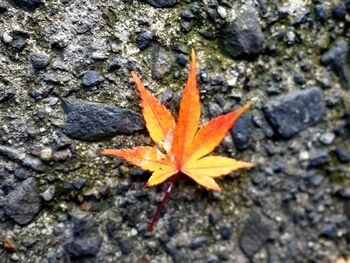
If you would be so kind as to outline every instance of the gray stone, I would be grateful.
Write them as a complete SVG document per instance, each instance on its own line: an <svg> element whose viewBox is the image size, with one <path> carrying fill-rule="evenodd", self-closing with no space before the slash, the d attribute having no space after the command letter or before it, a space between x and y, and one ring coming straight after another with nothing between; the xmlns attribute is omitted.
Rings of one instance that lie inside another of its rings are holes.
<svg viewBox="0 0 350 263"><path fill-rule="evenodd" d="M22 9L29 11L33 11L40 6L41 2L40 0L10 0L17 6Z"/></svg>
<svg viewBox="0 0 350 263"><path fill-rule="evenodd" d="M315 151L311 153L310 152L309 165L311 167L315 167L323 165L327 163L328 161L328 153L326 151L320 150L319 151Z"/></svg>
<svg viewBox="0 0 350 263"><path fill-rule="evenodd" d="M234 125L231 130L231 134L233 138L233 140L237 150L243 150L247 148L252 131L252 123L248 114L245 114L239 118Z"/></svg>
<svg viewBox="0 0 350 263"><path fill-rule="evenodd" d="M153 37L152 37L151 33L146 31L139 34L138 35L136 39L136 43L139 49L142 50L146 49L150 44L152 40Z"/></svg>
<svg viewBox="0 0 350 263"><path fill-rule="evenodd" d="M71 99L62 99L62 106L67 116L66 124L64 130L67 135L73 138L88 141L98 141L105 140L119 134L131 134L144 129L144 123L141 116L132 110L109 106L103 104L86 102L86 101Z"/></svg>
<svg viewBox="0 0 350 263"><path fill-rule="evenodd" d="M152 78L155 80L159 80L163 78L171 69L172 65L172 59L164 48L157 48L153 53L153 63L151 72L152 74Z"/></svg>
<svg viewBox="0 0 350 263"><path fill-rule="evenodd" d="M147 3L154 7L161 8L168 8L173 7L177 4L177 0L142 0L142 1Z"/></svg>
<svg viewBox="0 0 350 263"><path fill-rule="evenodd" d="M345 40L341 39L341 40L336 41L330 48L327 52L322 55L321 60L322 64L323 64L332 70L339 78L341 84L343 88L349 90L350 88L350 68L347 61L348 59L348 53L349 51L347 42Z"/></svg>
<svg viewBox="0 0 350 263"><path fill-rule="evenodd" d="M50 56L44 53L32 52L29 57L31 63L34 69L39 70L45 69L48 64L49 64L51 59Z"/></svg>
<svg viewBox="0 0 350 263"><path fill-rule="evenodd" d="M103 76L98 72L93 70L90 70L86 72L83 77L82 82L84 86L89 87L97 86L103 82L105 80Z"/></svg>
<svg viewBox="0 0 350 263"><path fill-rule="evenodd" d="M320 139L319 139L322 144L327 145L331 144L334 140L335 138L335 134L331 132L326 132L328 133L323 133L320 137Z"/></svg>
<svg viewBox="0 0 350 263"><path fill-rule="evenodd" d="M16 189L9 194L7 201L5 205L5 214L9 217L13 219L17 224L21 225L25 225L29 224L38 213L41 209L42 205L41 201L41 197L38 191L36 179L32 178L28 178Z"/></svg>
<svg viewBox="0 0 350 263"><path fill-rule="evenodd" d="M269 224L263 219L261 215L256 212L253 212L247 222L240 236L239 243L241 249L248 258L253 258L256 253L265 245L266 241L270 238L271 232L271 228Z"/></svg>
<svg viewBox="0 0 350 263"><path fill-rule="evenodd" d="M71 153L70 149L62 149L64 150L60 150L53 153L53 160L57 162L65 161L70 158L72 157L72 153Z"/></svg>
<svg viewBox="0 0 350 263"><path fill-rule="evenodd" d="M264 45L264 36L260 27L259 22L254 12L245 11L236 18L233 22L229 24L220 32L219 39L219 46L222 52L226 55L232 58L249 58L257 56L262 50Z"/></svg>
<svg viewBox="0 0 350 263"><path fill-rule="evenodd" d="M320 90L317 88L311 88L311 89L287 95L281 96L267 105L264 109L265 116L277 134L283 138L287 139L292 137L301 131L322 121L325 111L324 102Z"/></svg>
<svg viewBox="0 0 350 263"><path fill-rule="evenodd" d="M338 159L341 163L346 163L350 162L350 154L348 150L346 148L342 147L337 147L334 151L334 152Z"/></svg>
<svg viewBox="0 0 350 263"><path fill-rule="evenodd" d="M98 252L102 243L102 238L98 231L98 227L95 221L89 218L85 217L86 218L73 218L73 227L71 236L63 246L65 251L69 254L70 257L74 259L84 257L88 257L95 256Z"/></svg>
<svg viewBox="0 0 350 263"><path fill-rule="evenodd" d="M189 245L189 247L193 250L195 250L203 246L208 240L208 238L204 236L201 236L194 238Z"/></svg>
<svg viewBox="0 0 350 263"><path fill-rule="evenodd" d="M25 153L15 148L7 146L1 145L0 146L0 154L5 156L11 159L12 160L17 162L27 167L29 167L36 171L41 172L45 172L47 168L47 166L38 158L31 155Z"/></svg>
<svg viewBox="0 0 350 263"><path fill-rule="evenodd" d="M49 186L42 194L43 199L46 201L50 201L52 200L54 196L56 191L55 186L51 185L53 186Z"/></svg>

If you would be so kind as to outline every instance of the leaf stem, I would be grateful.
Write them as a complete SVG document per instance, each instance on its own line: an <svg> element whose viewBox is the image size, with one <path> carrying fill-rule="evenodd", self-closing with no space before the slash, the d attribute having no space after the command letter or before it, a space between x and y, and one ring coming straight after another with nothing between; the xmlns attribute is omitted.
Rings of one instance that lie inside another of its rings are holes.
<svg viewBox="0 0 350 263"><path fill-rule="evenodd" d="M179 172L178 174L174 175L174 176L163 198L161 202L161 203L156 211L156 212L153 217L151 223L149 225L149 231L152 232L153 232L155 221L156 221L158 216L159 216L161 210L167 199L170 194L171 190L172 190L174 185L180 174Z"/></svg>

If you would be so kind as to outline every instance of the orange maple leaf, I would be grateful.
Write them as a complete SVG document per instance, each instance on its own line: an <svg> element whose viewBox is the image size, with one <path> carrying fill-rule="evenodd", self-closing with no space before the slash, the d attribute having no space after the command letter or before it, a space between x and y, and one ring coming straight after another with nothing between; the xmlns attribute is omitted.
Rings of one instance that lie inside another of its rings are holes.
<svg viewBox="0 0 350 263"><path fill-rule="evenodd" d="M131 149L106 149L101 151L101 154L115 157L119 157L143 169L153 172L145 187L153 186L162 183L169 178L173 178L163 199L150 224L149 231L153 230L154 223L176 180L181 174L185 174L201 185L209 189L219 191L221 190L219 186L214 179L220 176L226 175L239 169L252 167L252 163L239 161L227 157L217 156L206 156L216 148L227 134L236 121L251 105L248 104L233 112L214 118L201 128L199 127L201 108L199 93L196 77L196 58L195 53L192 49L192 59L189 76L183 92L177 123L169 110L156 99L144 86L142 82L135 72L130 72L140 94L142 103L142 111L146 126L152 139L158 147L142 146Z"/></svg>

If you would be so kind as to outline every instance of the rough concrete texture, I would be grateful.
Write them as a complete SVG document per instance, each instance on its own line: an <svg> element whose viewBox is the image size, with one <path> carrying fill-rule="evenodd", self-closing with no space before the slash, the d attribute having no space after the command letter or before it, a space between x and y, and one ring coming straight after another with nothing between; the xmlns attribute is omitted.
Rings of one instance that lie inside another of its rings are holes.
<svg viewBox="0 0 350 263"><path fill-rule="evenodd" d="M263 1L238 1L113 0L53 1L0 1L0 244L0 262L237 262L332 262L340 256L350 256L350 154L349 35L349 1ZM148 89L166 104L173 112L177 112L183 86L187 78L189 55L192 48L197 52L198 77L202 104L202 122L252 101L253 106L215 151L219 154L254 163L254 169L234 173L217 181L224 190L219 193L208 191L187 178L181 177L171 194L152 233L148 232L148 225L166 190L168 183L151 189L143 189L150 174L120 160L100 156L100 150L107 148L129 148L139 145L153 145L140 118L140 100L130 76L132 69L140 75ZM85 106L74 110L76 118L74 123L61 101L83 101ZM114 111L134 117L136 122L114 116ZM108 125L105 119L118 122ZM74 134L66 127L74 127Z"/></svg>

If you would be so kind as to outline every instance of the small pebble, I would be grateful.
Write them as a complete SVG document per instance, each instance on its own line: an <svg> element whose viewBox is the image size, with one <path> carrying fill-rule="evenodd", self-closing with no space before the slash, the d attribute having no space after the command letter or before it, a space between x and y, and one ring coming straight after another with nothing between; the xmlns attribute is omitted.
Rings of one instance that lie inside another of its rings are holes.
<svg viewBox="0 0 350 263"><path fill-rule="evenodd" d="M327 132L327 133L322 134L319 139L322 144L327 145L331 144L333 142L335 138L335 134L331 132Z"/></svg>
<svg viewBox="0 0 350 263"><path fill-rule="evenodd" d="M3 39L4 43L9 44L13 41L13 37L9 34L6 32L3 34Z"/></svg>
<svg viewBox="0 0 350 263"><path fill-rule="evenodd" d="M13 42L11 46L17 50L17 51L21 51L25 48L26 44L26 40L22 38L20 38L14 41Z"/></svg>
<svg viewBox="0 0 350 263"><path fill-rule="evenodd" d="M227 16L227 12L226 8L220 5L219 5L217 9L217 11L221 18L225 18Z"/></svg>
<svg viewBox="0 0 350 263"><path fill-rule="evenodd" d="M57 151L53 153L53 160L57 162L64 161L68 159L72 156L72 154L70 150L71 149L65 149L63 150Z"/></svg>
<svg viewBox="0 0 350 263"><path fill-rule="evenodd" d="M337 147L334 151L334 152L338 159L341 163L346 163L350 162L350 154L348 150L342 147Z"/></svg>
<svg viewBox="0 0 350 263"><path fill-rule="evenodd" d="M79 190L83 188L85 186L86 180L83 178L77 178L73 181L72 185L75 186L73 187Z"/></svg>
<svg viewBox="0 0 350 263"><path fill-rule="evenodd" d="M82 81L83 85L87 87L92 87L100 85L105 80L103 76L97 71L93 70L88 70L84 75Z"/></svg>
<svg viewBox="0 0 350 263"><path fill-rule="evenodd" d="M136 41L137 47L141 50L143 50L147 48L150 44L152 40L152 36L150 32L142 32L137 36Z"/></svg>
<svg viewBox="0 0 350 263"><path fill-rule="evenodd" d="M47 148L44 148L40 151L39 156L41 160L46 161L50 161L52 158L52 149L49 147L45 147Z"/></svg>
<svg viewBox="0 0 350 263"><path fill-rule="evenodd" d="M56 191L55 186L52 185L48 187L42 194L43 199L46 201L50 201L52 200L54 196Z"/></svg>
<svg viewBox="0 0 350 263"><path fill-rule="evenodd" d="M5 239L3 242L3 246L5 251L9 253L13 253L16 252L16 247L14 243L11 239Z"/></svg>
<svg viewBox="0 0 350 263"><path fill-rule="evenodd" d="M42 69L46 68L46 66L50 63L51 57L44 53L34 52L32 52L29 57L29 59L34 69L38 70L42 70Z"/></svg>

